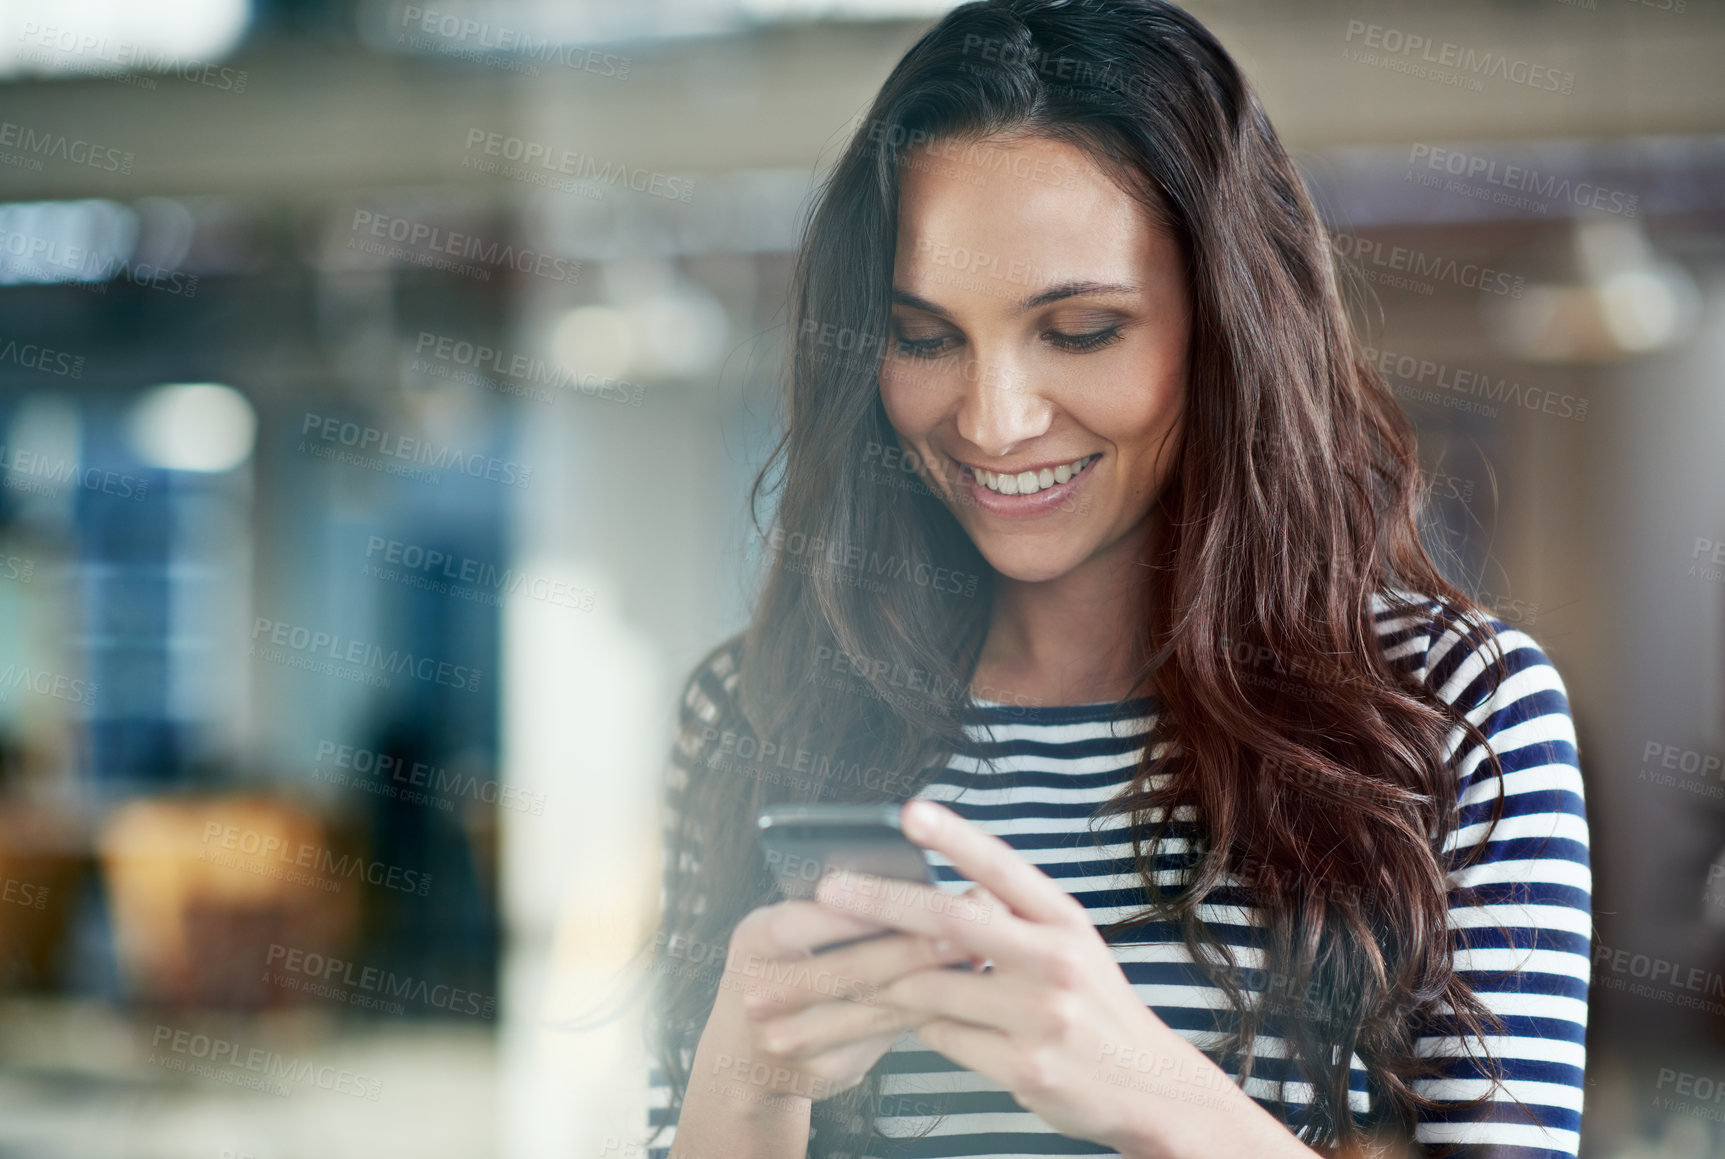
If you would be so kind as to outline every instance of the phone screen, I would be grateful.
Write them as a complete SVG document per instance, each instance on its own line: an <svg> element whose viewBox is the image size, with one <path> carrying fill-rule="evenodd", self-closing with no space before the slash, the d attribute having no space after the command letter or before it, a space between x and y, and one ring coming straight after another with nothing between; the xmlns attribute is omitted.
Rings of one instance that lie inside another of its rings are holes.
<svg viewBox="0 0 1725 1159"><path fill-rule="evenodd" d="M828 805L778 806L764 810L757 819L767 862L786 898L812 899L818 881L829 871L851 871L936 885L939 880L923 849L908 839L899 826L899 805ZM891 933L887 930L816 947L818 953ZM958 962L945 968L963 970L973 966ZM857 914L867 920L866 910Z"/></svg>
<svg viewBox="0 0 1725 1159"><path fill-rule="evenodd" d="M811 899L818 881L829 871L849 870L879 876L934 884L938 881L922 849L909 840L899 828L897 805L776 806L762 812L758 820L767 863L786 898Z"/></svg>

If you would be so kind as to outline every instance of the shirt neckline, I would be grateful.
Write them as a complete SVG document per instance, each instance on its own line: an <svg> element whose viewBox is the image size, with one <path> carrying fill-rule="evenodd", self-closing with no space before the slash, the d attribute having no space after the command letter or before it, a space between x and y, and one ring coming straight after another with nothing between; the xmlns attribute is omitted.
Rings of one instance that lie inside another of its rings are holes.
<svg viewBox="0 0 1725 1159"><path fill-rule="evenodd" d="M1159 700L1153 693L1118 701L1094 702L1071 705L1018 705L967 696L966 710L968 714L988 720L1021 721L1041 723L1068 723L1100 719L1119 719L1148 715L1155 711Z"/></svg>

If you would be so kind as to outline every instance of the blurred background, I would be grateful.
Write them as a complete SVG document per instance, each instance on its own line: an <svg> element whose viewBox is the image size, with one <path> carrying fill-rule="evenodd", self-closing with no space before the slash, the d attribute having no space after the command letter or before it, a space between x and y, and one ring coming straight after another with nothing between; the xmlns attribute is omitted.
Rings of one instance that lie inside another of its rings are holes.
<svg viewBox="0 0 1725 1159"><path fill-rule="evenodd" d="M902 0L0 0L0 1154L11 1158L631 1156L648 1113L639 1006L597 1025L582 1016L621 988L657 896L657 794L681 681L701 653L743 623L762 559L744 501L777 419L787 277L807 199L896 59L947 4ZM1710 0L1192 0L1253 77L1329 221L1366 341L1417 425L1433 480L1431 540L1456 580L1547 648L1571 691L1593 824L1598 929L1584 1155L1725 1156L1725 68L1725 7Z"/></svg>

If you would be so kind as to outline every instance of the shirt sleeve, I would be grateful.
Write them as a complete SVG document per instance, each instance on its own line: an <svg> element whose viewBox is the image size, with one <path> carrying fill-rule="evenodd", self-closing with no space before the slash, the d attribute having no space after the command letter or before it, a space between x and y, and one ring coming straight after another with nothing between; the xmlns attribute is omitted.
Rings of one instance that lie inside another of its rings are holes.
<svg viewBox="0 0 1725 1159"><path fill-rule="evenodd" d="M686 817L685 802L700 763L707 734L722 726L723 708L735 683L736 655L734 642L714 653L699 667L686 684L679 705L677 722L662 785L660 913L669 913L671 873L680 865L684 873L694 876L700 873L704 838L697 818ZM677 1116L672 1106L674 1092L670 1078L653 1055L648 1068L648 1137L652 1140L644 1149L645 1159L666 1159L676 1134ZM656 964L668 969L677 966L675 958ZM692 1064L692 1051L684 1050L684 1067ZM661 1135L651 1135L662 1124L666 1127ZM695 966L692 958L683 964Z"/></svg>
<svg viewBox="0 0 1725 1159"><path fill-rule="evenodd" d="M1423 1027L1415 1048L1425 1057L1443 1060L1439 1076L1415 1081L1413 1090L1440 1103L1417 1122L1415 1138L1433 1153L1471 1159L1575 1159L1579 1147L1592 920L1589 839L1576 739L1564 683L1543 650L1526 633L1489 616L1476 621L1462 620L1437 632L1427 656L1426 680L1445 701L1467 707L1465 716L1482 731L1503 767L1501 816L1491 828L1500 788L1478 742L1460 750L1457 828L1442 847L1449 880L1449 924L1456 968L1503 1026L1483 1041L1503 1080L1490 1099L1470 1108L1463 1104L1494 1089L1477 1038L1465 1038L1441 1009ZM1500 681L1491 666L1498 647L1504 653L1508 674ZM1465 736L1459 726L1452 733L1448 751L1457 751Z"/></svg>

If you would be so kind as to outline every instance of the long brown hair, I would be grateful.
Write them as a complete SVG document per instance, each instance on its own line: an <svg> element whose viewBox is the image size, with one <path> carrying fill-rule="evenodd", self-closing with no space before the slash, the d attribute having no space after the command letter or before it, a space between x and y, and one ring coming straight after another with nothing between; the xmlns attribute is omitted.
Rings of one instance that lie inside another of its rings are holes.
<svg viewBox="0 0 1725 1159"><path fill-rule="evenodd" d="M1362 1060L1386 1130L1408 1137L1425 1100L1411 1081L1434 1070L1414 1049L1419 1025L1437 1012L1479 1042L1492 1017L1452 965L1442 844L1451 831L1459 777L1445 750L1451 729L1480 744L1482 733L1403 664L1385 659L1374 604L1462 630L1469 648L1491 641L1491 625L1439 572L1420 543L1424 490L1413 429L1362 350L1340 296L1323 226L1252 88L1217 40L1182 8L1155 0L983 0L954 9L897 64L831 172L808 222L795 278L786 426L750 497L777 496L766 538L774 550L752 621L735 645L736 695L718 698L723 718L703 722L671 849L654 969L656 1050L678 1093L716 995L717 971L687 971L674 946L723 946L739 918L778 897L752 833L756 811L780 800L902 801L928 783L952 754L972 750L961 715L992 610L992 572L946 507L925 488L888 485L880 468L897 441L879 398L878 368L886 346L900 166L921 146L1008 133L1052 136L1084 147L1180 239L1193 308L1185 427L1175 473L1152 514L1168 529L1146 549L1148 634L1133 650L1158 701L1157 737L1174 743L1155 763L1149 743L1131 786L1096 814L1129 816L1148 908L1101 931L1108 938L1149 921L1176 921L1194 958L1234 1007L1224 1054L1249 1075L1261 1035L1278 1033L1313 1099L1294 1129L1313 1147L1354 1152L1374 1133L1348 1110L1349 1060ZM1320 996L1291 1017L1252 996L1229 946L1199 918L1199 906L1243 885L1265 931L1263 972L1293 994ZM855 1156L868 1142L880 1068L859 1088L816 1103L812 1156ZM1201 833L1180 888L1157 883L1156 845L1181 805L1195 807ZM903 781L854 775L860 768L904 771ZM750 759L747 752L799 755L792 762Z"/></svg>

